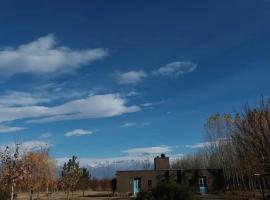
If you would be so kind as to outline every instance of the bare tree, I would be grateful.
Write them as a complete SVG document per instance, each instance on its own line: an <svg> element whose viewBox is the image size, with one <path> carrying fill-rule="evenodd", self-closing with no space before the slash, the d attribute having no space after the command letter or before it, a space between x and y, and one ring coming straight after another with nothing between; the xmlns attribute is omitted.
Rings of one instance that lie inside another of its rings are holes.
<svg viewBox="0 0 270 200"><path fill-rule="evenodd" d="M1 165L1 182L10 195L10 199L13 200L14 198L15 191L16 187L23 179L23 178L27 172L23 163L21 160L19 148L19 144L16 144L15 149L16 150L12 150L8 145L4 151L0 153Z"/></svg>

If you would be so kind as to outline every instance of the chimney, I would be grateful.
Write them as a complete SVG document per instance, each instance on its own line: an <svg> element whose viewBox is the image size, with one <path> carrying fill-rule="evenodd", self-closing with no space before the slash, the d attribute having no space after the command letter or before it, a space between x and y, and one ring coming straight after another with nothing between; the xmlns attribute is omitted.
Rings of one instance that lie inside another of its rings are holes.
<svg viewBox="0 0 270 200"><path fill-rule="evenodd" d="M165 154L161 154L160 158L159 156L155 157L154 162L154 166L155 170L168 170L170 169L169 158L168 156L167 158Z"/></svg>

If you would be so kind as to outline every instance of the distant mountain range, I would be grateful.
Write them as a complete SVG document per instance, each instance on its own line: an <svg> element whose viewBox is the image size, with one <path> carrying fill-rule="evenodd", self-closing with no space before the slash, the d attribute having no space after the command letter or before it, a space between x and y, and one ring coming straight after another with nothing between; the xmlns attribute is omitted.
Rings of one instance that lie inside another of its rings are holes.
<svg viewBox="0 0 270 200"><path fill-rule="evenodd" d="M79 159L80 165L82 167L83 167L87 168L90 172L92 177L97 178L111 178L115 176L116 175L116 171L127 170L134 170L149 169L153 169L153 159L145 158L139 158L135 157L133 158L127 157L119 157L121 158L107 159ZM58 158L57 161L57 166L60 174L61 168L63 165L68 159L69 158Z"/></svg>

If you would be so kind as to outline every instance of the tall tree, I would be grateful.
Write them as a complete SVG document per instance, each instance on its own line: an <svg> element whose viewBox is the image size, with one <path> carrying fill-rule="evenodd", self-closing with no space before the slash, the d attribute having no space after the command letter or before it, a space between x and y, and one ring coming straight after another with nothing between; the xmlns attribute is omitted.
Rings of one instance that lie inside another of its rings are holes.
<svg viewBox="0 0 270 200"><path fill-rule="evenodd" d="M67 163L64 163L62 171L61 183L63 188L66 190L67 194L67 199L69 200L70 198L70 192L72 192L72 197L73 195L73 191L76 189L77 185L82 173L80 167L79 168L79 163L76 156L74 156L70 159L69 159Z"/></svg>
<svg viewBox="0 0 270 200"><path fill-rule="evenodd" d="M39 198L39 192L46 189L48 195L49 186L50 186L55 182L56 178L56 168L54 160L50 158L48 153L48 149L41 149L38 151L28 152L24 155L23 160L22 160L28 172L24 182L24 187L30 190L30 200L32 200L34 190L35 191L36 191L38 196L36 197Z"/></svg>
<svg viewBox="0 0 270 200"><path fill-rule="evenodd" d="M83 194L83 198L85 195L85 189L86 191L89 187L91 176L88 170L86 169L88 168L81 168L81 175L78 182L78 189L82 190Z"/></svg>

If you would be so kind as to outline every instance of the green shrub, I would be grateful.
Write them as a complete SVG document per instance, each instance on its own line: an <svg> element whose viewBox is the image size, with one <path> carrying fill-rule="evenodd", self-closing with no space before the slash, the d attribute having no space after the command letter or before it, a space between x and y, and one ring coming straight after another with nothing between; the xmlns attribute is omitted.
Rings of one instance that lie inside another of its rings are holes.
<svg viewBox="0 0 270 200"><path fill-rule="evenodd" d="M139 200L191 200L194 198L193 197L187 188L184 187L180 185L176 182L172 181L167 181L160 183L158 186L150 190L142 191L139 192L136 199Z"/></svg>

